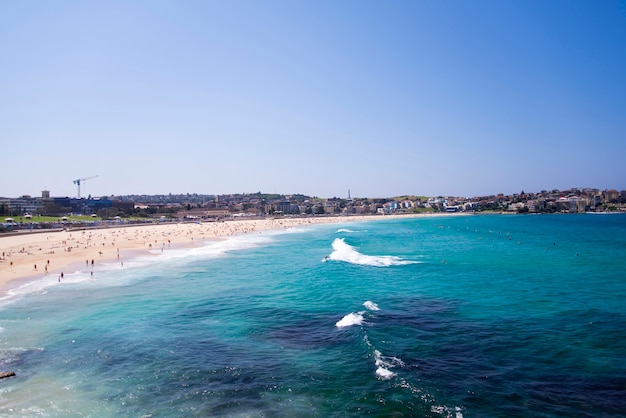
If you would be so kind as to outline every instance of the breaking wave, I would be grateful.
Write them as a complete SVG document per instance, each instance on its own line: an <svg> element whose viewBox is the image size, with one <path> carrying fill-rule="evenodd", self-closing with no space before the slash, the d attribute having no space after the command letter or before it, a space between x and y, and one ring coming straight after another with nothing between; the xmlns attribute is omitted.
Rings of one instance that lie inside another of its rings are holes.
<svg viewBox="0 0 626 418"><path fill-rule="evenodd" d="M351 313L346 315L340 320L335 324L337 328L343 328L355 325L360 325L364 322L363 311L358 313Z"/></svg>
<svg viewBox="0 0 626 418"><path fill-rule="evenodd" d="M447 418L463 418L463 410L460 406L450 407L439 404L434 396L426 391L407 380L407 366L401 358L383 354L376 345L380 345L371 340L367 328L361 328L360 334L366 347L369 352L368 358L373 360L375 369L374 374L376 378L381 381L390 381L392 385L408 390L424 402L432 403L430 411L435 415ZM373 312L364 311L348 313L334 325L338 328L346 328L355 325L363 325L366 317L370 318L374 321L366 325L375 327L377 322L376 318L378 314ZM374 301L368 300L362 304L370 311L381 311L381 309Z"/></svg>
<svg viewBox="0 0 626 418"><path fill-rule="evenodd" d="M341 261L353 264L380 267L396 266L403 265L416 264L420 262L410 260L406 260L396 256L375 256L365 255L361 253L356 249L345 242L344 238L336 238L332 244L333 252L326 258L335 261Z"/></svg>
<svg viewBox="0 0 626 418"><path fill-rule="evenodd" d="M364 302L363 305L364 306L369 310L372 311L379 311L380 309L377 304L373 302L368 300L369 301Z"/></svg>
<svg viewBox="0 0 626 418"><path fill-rule="evenodd" d="M367 231L350 230L352 229L344 228L340 228L335 232L338 233L352 233L365 232Z"/></svg>

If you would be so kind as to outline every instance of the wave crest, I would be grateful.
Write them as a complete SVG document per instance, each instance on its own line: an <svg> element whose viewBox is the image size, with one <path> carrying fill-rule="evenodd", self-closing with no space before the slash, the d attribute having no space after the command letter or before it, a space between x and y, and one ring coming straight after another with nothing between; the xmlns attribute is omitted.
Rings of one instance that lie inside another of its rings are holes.
<svg viewBox="0 0 626 418"><path fill-rule="evenodd" d="M350 230L352 229L344 228L340 228L335 232L338 233L352 233L365 232L367 231Z"/></svg>
<svg viewBox="0 0 626 418"><path fill-rule="evenodd" d="M391 357L383 356L381 352L375 349L374 352L375 365L377 366L376 374L379 379L387 380L397 375L397 373L391 371L390 369L396 367L406 367L403 361L395 357Z"/></svg>
<svg viewBox="0 0 626 418"><path fill-rule="evenodd" d="M354 325L360 325L362 324L364 319L362 311L358 313L351 313L345 316L335 324L337 328L343 328L348 327Z"/></svg>
<svg viewBox="0 0 626 418"><path fill-rule="evenodd" d="M328 259L345 262L358 265L365 265L379 267L397 266L400 265L416 264L420 262L410 260L406 260L396 256L376 256L364 255L345 242L344 238L335 238L332 244L333 252L328 257Z"/></svg>
<svg viewBox="0 0 626 418"><path fill-rule="evenodd" d="M365 307L369 310L372 311L379 311L380 309L378 305L374 302L367 300L369 301L364 302L363 305Z"/></svg>

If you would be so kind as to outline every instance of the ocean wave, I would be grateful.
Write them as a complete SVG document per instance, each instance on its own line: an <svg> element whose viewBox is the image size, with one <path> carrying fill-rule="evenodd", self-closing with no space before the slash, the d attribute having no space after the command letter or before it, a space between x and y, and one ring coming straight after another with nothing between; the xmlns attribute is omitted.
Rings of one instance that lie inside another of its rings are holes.
<svg viewBox="0 0 626 418"><path fill-rule="evenodd" d="M383 367L378 367L376 371L376 375L382 380L388 380L397 375L393 372Z"/></svg>
<svg viewBox="0 0 626 418"><path fill-rule="evenodd" d="M375 373L377 378L381 380L388 380L396 376L398 374L390 369L397 367L404 367L405 363L400 359L396 357L392 357L384 356L374 345L370 340L366 331L363 335L363 340L365 344L373 354L374 362L376 369ZM380 309L376 303L368 300L362 304L368 308L368 309L376 311ZM345 320L345 323L348 324L355 314L351 314L347 315L340 321L336 325ZM355 315L359 315L361 319L360 323L363 323L363 315L367 312L363 311Z"/></svg>
<svg viewBox="0 0 626 418"><path fill-rule="evenodd" d="M404 362L396 357L391 357L383 356L379 350L375 349L374 352L375 365L377 366L376 374L379 379L387 380L397 375L398 374L389 370L396 367L404 367Z"/></svg>
<svg viewBox="0 0 626 418"><path fill-rule="evenodd" d="M372 311L379 311L380 309L377 304L373 302L368 300L369 301L364 302L363 305L364 306L369 310Z"/></svg>
<svg viewBox="0 0 626 418"><path fill-rule="evenodd" d="M242 234L216 240L212 240L204 241L201 246L196 247L192 249L183 249L175 256L185 258L192 256L204 258L209 257L219 257L223 256L227 253L237 251L250 249L259 247L273 241L272 234L266 233L264 234ZM285 231L278 231L281 233L285 233ZM277 235L278 233L273 234Z"/></svg>
<svg viewBox="0 0 626 418"><path fill-rule="evenodd" d="M357 313L351 313L346 315L340 320L335 324L337 328L343 328L355 325L360 325L364 322L363 312L359 312Z"/></svg>
<svg viewBox="0 0 626 418"><path fill-rule="evenodd" d="M375 373L378 379L385 380L389 380L398 374L390 370L396 367L404 367L405 363L400 359L396 357L392 357L384 356L371 342L366 331L363 336L364 343L366 344L373 353L374 363L376 367ZM336 327L343 328L355 325L359 325L363 324L366 311L355 313L353 312L344 316L341 320L336 323ZM376 311L380 309L376 303L368 300L362 304L370 310Z"/></svg>
<svg viewBox="0 0 626 418"><path fill-rule="evenodd" d="M340 228L335 232L338 233L352 233L365 232L367 231L353 230L346 228Z"/></svg>
<svg viewBox="0 0 626 418"><path fill-rule="evenodd" d="M401 359L397 357L384 355L375 345L370 339L366 330L363 331L363 341L370 351L371 356L374 360L375 371L375 375L378 380L390 380L397 377L395 385L398 387L408 389L422 400L430 402L437 403L436 398L421 388L417 387L398 374L395 370L400 370L406 368L405 362ZM463 418L463 409L457 406L451 407L436 404L431 407L431 412L446 418ZM368 300L362 304L371 310L380 310L377 304ZM367 312L361 312L362 315Z"/></svg>
<svg viewBox="0 0 626 418"><path fill-rule="evenodd" d="M333 252L326 258L335 261L341 261L353 264L380 267L397 266L401 265L418 264L418 261L406 260L396 256L375 256L365 255L357 251L356 249L345 242L344 238L336 238L332 244Z"/></svg>

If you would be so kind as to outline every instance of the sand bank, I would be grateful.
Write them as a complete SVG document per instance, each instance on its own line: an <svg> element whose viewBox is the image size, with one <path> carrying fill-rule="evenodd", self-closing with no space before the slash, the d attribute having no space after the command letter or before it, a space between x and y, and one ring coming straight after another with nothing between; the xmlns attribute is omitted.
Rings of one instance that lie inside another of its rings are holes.
<svg viewBox="0 0 626 418"><path fill-rule="evenodd" d="M13 286L12 282L29 281L52 275L60 278L62 273L70 272L70 266L81 265L87 268L96 268L99 263L118 260L121 264L132 257L159 250L164 251L173 247L204 245L204 241L259 231L273 230L313 224L358 222L393 218L395 216L362 216L314 217L240 220L231 220L223 222L181 223L153 224L137 226L112 226L100 229L71 230L37 233L24 233L8 236L0 236L0 291L6 291ZM434 216L432 215L414 215L418 216Z"/></svg>

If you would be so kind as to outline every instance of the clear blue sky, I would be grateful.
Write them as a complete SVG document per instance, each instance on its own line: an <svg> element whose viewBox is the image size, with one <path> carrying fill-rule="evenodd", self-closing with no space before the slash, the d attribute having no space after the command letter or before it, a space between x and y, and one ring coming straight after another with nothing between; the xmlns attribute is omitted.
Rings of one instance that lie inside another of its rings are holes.
<svg viewBox="0 0 626 418"><path fill-rule="evenodd" d="M322 197L368 197L381 197L407 194L471 196L569 187L626 188L626 2L610 0L375 1L371 0L313 1L54 1L0 1L0 143L2 147L0 196L38 195L45 188L54 196L76 195L73 179L100 175L82 184L82 195L194 193L214 194L256 192L300 193Z"/></svg>

